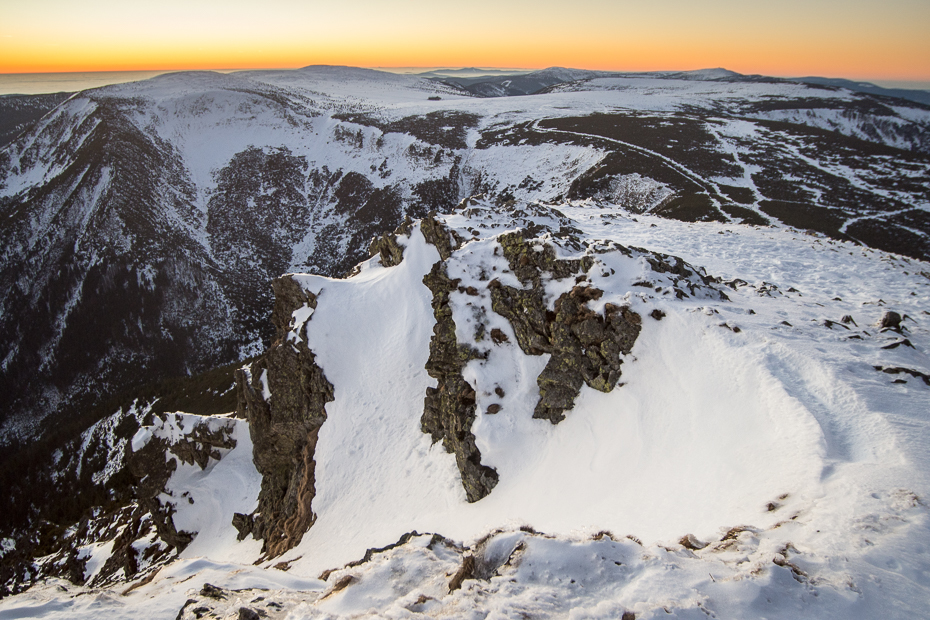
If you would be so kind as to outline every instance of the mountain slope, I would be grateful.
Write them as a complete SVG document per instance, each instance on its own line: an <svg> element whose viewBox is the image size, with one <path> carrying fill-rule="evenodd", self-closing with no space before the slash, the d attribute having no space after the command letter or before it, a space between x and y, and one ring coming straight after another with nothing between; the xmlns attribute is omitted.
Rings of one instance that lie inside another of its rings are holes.
<svg viewBox="0 0 930 620"><path fill-rule="evenodd" d="M495 200L584 200L619 203L633 211L688 221L727 221L813 230L921 259L928 258L928 112L905 102L719 71L598 77L570 70L548 71L562 83L531 97L479 99L430 80L346 67L308 67L294 71L176 74L76 94L0 152L0 208L3 213L0 312L5 354L0 377L4 386L2 440L7 443L42 433L41 419L69 415L115 391L159 377L183 375L256 353L272 336L266 319L273 305L269 281L287 270L342 275L366 255L371 237L431 210L446 212L462 198L481 193Z"/></svg>
<svg viewBox="0 0 930 620"><path fill-rule="evenodd" d="M692 617L699 615L793 617L905 618L920 615L928 589L922 578L930 465L923 403L930 386L926 305L930 290L925 263L813 234L715 222L685 223L630 212L616 205L583 203L499 205L473 198L448 215L428 217L381 238L372 257L348 280L293 273L277 280L276 339L266 354L239 375L240 407L248 421L165 414L143 418L130 442L133 453L169 467L154 508L165 531L189 532L191 541L129 577L135 586L121 598L109 595L123 587L92 581L115 549L107 535L74 541L86 587L52 581L0 602L0 611L13 615L33 608L48 617L122 616L194 617L199 613L354 617L454 615L473 608L508 617L559 617L582 608L589 617ZM468 496L469 465L459 459L457 440L470 434L479 464L494 469L498 482L478 500ZM639 327L628 350L610 348L607 327L618 316ZM289 442L266 439L289 424L286 436L303 459L282 459L292 470L262 470L272 455L288 456ZM428 424L435 406L454 433L437 441ZM197 428L236 427L233 449ZM271 548L280 538L269 526L282 526L291 548ZM539 404L565 401L560 419ZM283 480L283 501L266 501ZM322 374L332 393L317 400ZM322 407L322 420L307 415L312 404ZM619 371L604 382L600 370Z"/></svg>

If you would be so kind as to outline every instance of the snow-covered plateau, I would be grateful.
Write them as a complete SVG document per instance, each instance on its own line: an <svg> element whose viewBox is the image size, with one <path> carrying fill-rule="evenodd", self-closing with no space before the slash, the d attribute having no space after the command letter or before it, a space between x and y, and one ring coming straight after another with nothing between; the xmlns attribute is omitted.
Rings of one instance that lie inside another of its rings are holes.
<svg viewBox="0 0 930 620"><path fill-rule="evenodd" d="M3 283L4 398L16 405L2 420L6 438L49 437L77 390L106 411L50 447L50 483L67 509L30 514L16 527L0 532L0 618L618 618L930 618L930 262L930 111L918 104L720 71L616 76L573 74L533 96L483 98L444 82L347 68L313 67L297 71L179 74L75 94L0 150ZM191 373L232 361L236 369L164 392L140 390L121 405L107 405L107 391L178 369ZM222 413L171 409L166 402L199 403L232 402ZM0 470L11 498L41 478L16 479Z"/></svg>

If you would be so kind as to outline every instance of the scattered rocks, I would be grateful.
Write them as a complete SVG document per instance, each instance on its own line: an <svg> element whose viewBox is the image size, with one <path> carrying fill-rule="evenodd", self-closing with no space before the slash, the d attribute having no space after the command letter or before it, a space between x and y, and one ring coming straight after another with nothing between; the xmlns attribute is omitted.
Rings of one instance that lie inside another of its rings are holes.
<svg viewBox="0 0 930 620"><path fill-rule="evenodd" d="M132 453L127 463L129 471L136 481L133 491L141 506L151 513L153 522L160 538L168 544L182 551L193 539L193 533L177 530L173 522L174 506L160 499L171 476L178 466L178 460L189 465L197 465L202 469L206 468L210 459L218 460L222 457L220 450L228 450L236 447L236 441L232 438L233 426L225 424L213 426L205 422L199 422L182 439L172 442L158 436L151 437L144 446ZM131 560L127 560L127 568L132 568Z"/></svg>
<svg viewBox="0 0 930 620"><path fill-rule="evenodd" d="M245 607L240 607L238 614L238 620L260 620L261 616L258 612L249 608Z"/></svg>
<svg viewBox="0 0 930 620"><path fill-rule="evenodd" d="M199 595L206 597L218 600L226 599L226 596L222 589L208 583L204 583Z"/></svg>
<svg viewBox="0 0 930 620"><path fill-rule="evenodd" d="M877 364L874 369L881 372L889 374L899 374L904 373L920 379L927 385L930 386L930 374L924 373L913 369L901 367L885 367Z"/></svg>

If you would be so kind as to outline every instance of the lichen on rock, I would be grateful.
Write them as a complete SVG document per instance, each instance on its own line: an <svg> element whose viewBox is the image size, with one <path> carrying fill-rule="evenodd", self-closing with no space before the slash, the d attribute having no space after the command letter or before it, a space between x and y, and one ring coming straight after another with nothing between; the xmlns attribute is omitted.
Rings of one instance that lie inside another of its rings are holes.
<svg viewBox="0 0 930 620"><path fill-rule="evenodd" d="M564 419L564 412L572 408L583 383L602 392L610 392L616 386L621 375L622 356L630 353L641 329L641 317L627 307L607 303L602 316L588 308L587 302L602 297L600 289L578 285L555 301L555 316L550 325L551 358L537 380L540 392L540 398L534 410L534 418L547 419L554 424Z"/></svg>
<svg viewBox="0 0 930 620"><path fill-rule="evenodd" d="M315 452L319 430L326 418L325 404L334 400L334 390L303 338L293 338L294 312L305 307L316 308L318 296L304 290L292 277L285 275L272 282L276 300L271 319L276 329L276 338L265 354L248 368L237 371L238 414L248 419L253 446L253 461L262 478L256 514L236 516L236 525L242 536L248 533L264 541L263 552L266 557L276 557L298 544L315 520L311 505L315 492Z"/></svg>
<svg viewBox="0 0 930 620"><path fill-rule="evenodd" d="M431 303L435 320L429 351L429 357L425 367L429 376L437 380L437 387L427 387L420 429L431 436L434 443L441 441L447 452L454 454L468 502L475 502L488 495L499 480L496 470L481 463L481 456L471 429L476 416L476 394L473 387L464 379L462 372L468 362L483 356L476 348L457 342L456 327L450 302L450 294L458 290L459 280L448 277L446 262L463 243L463 239L439 220L434 212L430 212L420 223L420 231L427 243L436 247L441 259L422 280L434 297Z"/></svg>

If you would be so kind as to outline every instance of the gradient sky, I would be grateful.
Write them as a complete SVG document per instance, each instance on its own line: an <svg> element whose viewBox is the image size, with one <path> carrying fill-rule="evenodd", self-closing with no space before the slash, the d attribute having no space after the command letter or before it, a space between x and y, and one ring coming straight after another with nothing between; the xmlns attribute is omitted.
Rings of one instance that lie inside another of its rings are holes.
<svg viewBox="0 0 930 620"><path fill-rule="evenodd" d="M457 0L267 0L261 3L239 0L0 0L0 73L164 69L283 68L319 64L367 66L499 66L537 68L556 65L590 69L639 70L682 70L713 67L778 76L824 75L856 79L930 81L930 0L782 0L778 2L752 2L745 0L635 0L576 0L572 2L545 0Z"/></svg>

